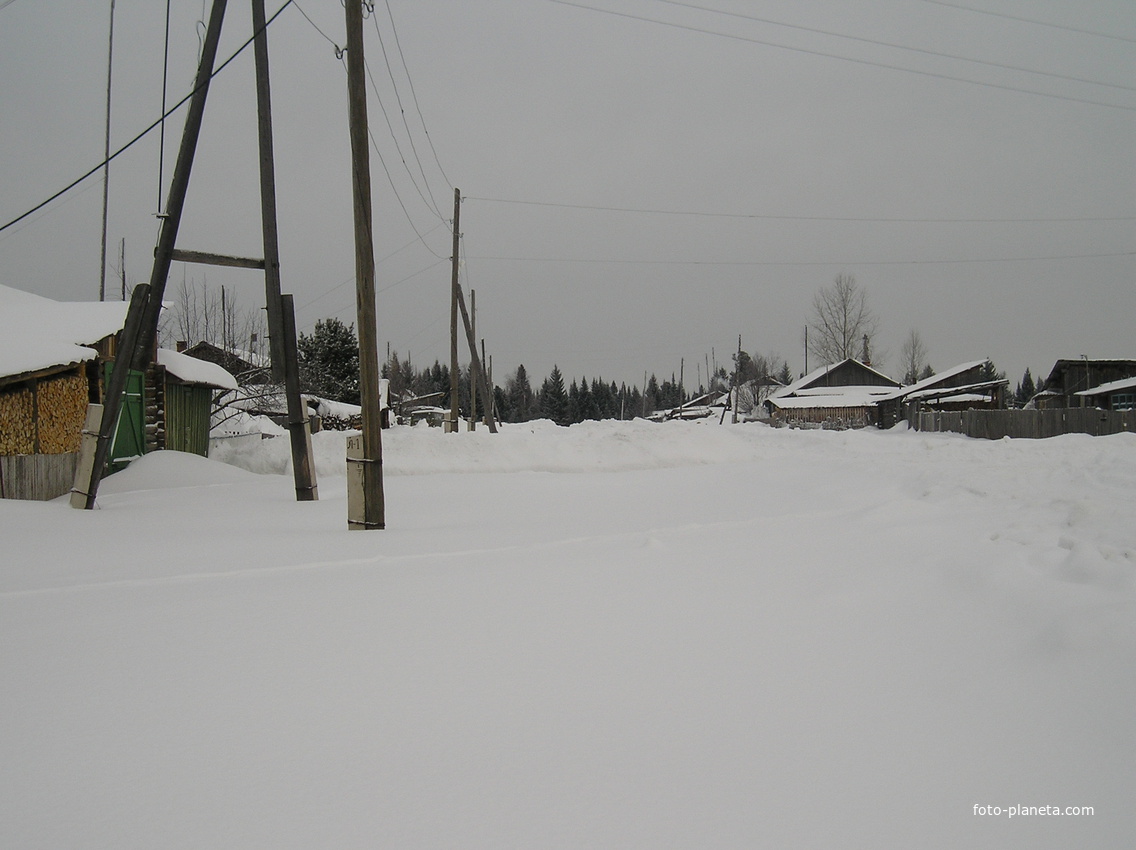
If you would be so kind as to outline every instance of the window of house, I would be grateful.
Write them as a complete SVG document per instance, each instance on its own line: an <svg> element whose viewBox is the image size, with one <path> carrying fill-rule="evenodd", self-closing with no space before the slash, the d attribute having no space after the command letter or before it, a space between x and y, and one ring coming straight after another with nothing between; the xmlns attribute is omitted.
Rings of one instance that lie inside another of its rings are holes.
<svg viewBox="0 0 1136 850"><path fill-rule="evenodd" d="M1119 393L1112 396L1111 401L1113 410L1127 410L1136 408L1136 393Z"/></svg>

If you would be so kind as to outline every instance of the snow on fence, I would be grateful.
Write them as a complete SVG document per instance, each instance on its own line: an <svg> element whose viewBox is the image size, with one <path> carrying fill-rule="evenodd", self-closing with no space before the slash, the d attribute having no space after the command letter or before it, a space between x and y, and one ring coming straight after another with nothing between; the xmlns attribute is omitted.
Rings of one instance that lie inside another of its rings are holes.
<svg viewBox="0 0 1136 850"><path fill-rule="evenodd" d="M21 454L0 456L0 498L21 499L45 501L53 499L70 491L73 484L78 457L77 451L53 454Z"/></svg>
<svg viewBox="0 0 1136 850"><path fill-rule="evenodd" d="M1007 410L921 411L911 419L917 431L947 431L961 433L971 437L990 439L1013 438L1045 438L1072 433L1081 433L1096 436L1105 436L1127 431L1136 431L1136 410L1109 411L1092 408L1065 408L1044 410L1011 409Z"/></svg>

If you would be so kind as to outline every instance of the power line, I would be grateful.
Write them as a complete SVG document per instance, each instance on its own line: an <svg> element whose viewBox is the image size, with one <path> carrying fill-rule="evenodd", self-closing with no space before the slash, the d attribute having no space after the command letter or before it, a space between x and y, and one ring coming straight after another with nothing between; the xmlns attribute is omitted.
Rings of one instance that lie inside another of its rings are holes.
<svg viewBox="0 0 1136 850"><path fill-rule="evenodd" d="M466 196L466 200L495 203L638 214L762 220L836 222L895 223L1045 223L1102 222L1121 222L1136 221L1136 216L1123 216L1000 218L996 217L976 218L934 218L930 217L914 218L891 217L835 216L812 216L677 210L576 204L497 198Z"/></svg>
<svg viewBox="0 0 1136 850"><path fill-rule="evenodd" d="M997 12L939 0L924 0L927 2L960 10L1021 22L1058 29L1081 34L1133 43L1136 43L1136 38L1132 38L1105 32L1090 30Z"/></svg>
<svg viewBox="0 0 1136 850"><path fill-rule="evenodd" d="M623 259L557 258L486 256L473 258L479 261L582 264L595 265L650 265L714 267L835 266L938 265L1031 262L1128 257L1136 257L1136 251L1124 252L1022 257L910 260L758 261L653 260Z"/></svg>
<svg viewBox="0 0 1136 850"><path fill-rule="evenodd" d="M1136 91L1136 87L1120 84L1105 82L1013 65L966 57L953 54L839 33L827 30L782 22L750 15L705 7L675 0L654 0L656 2L688 9L712 13L750 21L878 46L971 63L1001 69L1038 75L1063 80L1131 91Z"/></svg>
<svg viewBox="0 0 1136 850"><path fill-rule="evenodd" d="M391 24L392 32L407 79L408 85L426 137L439 170L447 186L452 185L442 166L425 122L416 94L411 76L398 37L397 31L391 10L389 0L386 0L386 6Z"/></svg>
<svg viewBox="0 0 1136 850"><path fill-rule="evenodd" d="M723 38L868 66L910 73L933 78L959 82L1002 90L1126 111L1136 111L1136 106L1128 106L1072 96L1045 92L1027 88L965 78L942 73L922 70L870 60L854 58L802 47L795 47L755 38L669 22L653 18L605 9L567 0L548 0L548 2L579 9L716 37Z"/></svg>
<svg viewBox="0 0 1136 850"><path fill-rule="evenodd" d="M386 48L376 16L372 15L372 19L387 71L397 103L404 128L411 148L412 154L415 159L429 198L429 204L440 219L444 219L431 190L429 181L426 175L414 141L414 136L410 129L406 114L391 65Z"/></svg>
<svg viewBox="0 0 1136 850"><path fill-rule="evenodd" d="M108 157L60 190L22 214L0 227L0 232L4 231L38 211L63 195L99 171L159 126L166 119L191 99L198 89L205 86L242 53L255 39L259 33L254 33L227 59L217 67L206 81L200 86L195 88L159 118ZM271 25L287 7L293 4L294 0L288 0L266 21L264 29Z"/></svg>

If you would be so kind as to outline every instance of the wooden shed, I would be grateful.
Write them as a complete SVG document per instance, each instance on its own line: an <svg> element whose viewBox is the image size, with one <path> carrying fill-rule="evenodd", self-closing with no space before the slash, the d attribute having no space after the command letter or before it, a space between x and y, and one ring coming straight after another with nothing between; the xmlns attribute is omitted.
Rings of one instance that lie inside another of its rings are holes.
<svg viewBox="0 0 1136 850"><path fill-rule="evenodd" d="M772 424L797 427L858 428L877 424L878 411L877 402L901 386L898 382L859 360L850 358L838 363L825 366L811 372L797 381L773 393L764 403Z"/></svg>
<svg viewBox="0 0 1136 850"><path fill-rule="evenodd" d="M115 337L125 319L127 304L120 302L59 302L0 285L0 498L51 499L71 489L87 404L101 399L103 385L100 364L113 356Z"/></svg>

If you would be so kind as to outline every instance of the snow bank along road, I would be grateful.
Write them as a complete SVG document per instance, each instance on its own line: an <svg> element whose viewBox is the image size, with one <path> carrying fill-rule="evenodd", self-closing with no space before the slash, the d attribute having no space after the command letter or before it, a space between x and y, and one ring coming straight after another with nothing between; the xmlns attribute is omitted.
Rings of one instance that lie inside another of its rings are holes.
<svg viewBox="0 0 1136 850"><path fill-rule="evenodd" d="M146 457L102 485L99 511L78 512L56 503L0 502L0 846L16 848L81 847L648 847L1124 847L1135 833L1136 695L1136 436L988 442L905 432L787 432L756 426L633 422L557 427L541 423L446 437L429 429L396 429L384 435L388 530L347 533L341 434L316 435L321 502L294 503L284 440L270 440L218 462L164 452ZM1011 817L975 813L1011 808L1077 810L1077 815Z"/></svg>

